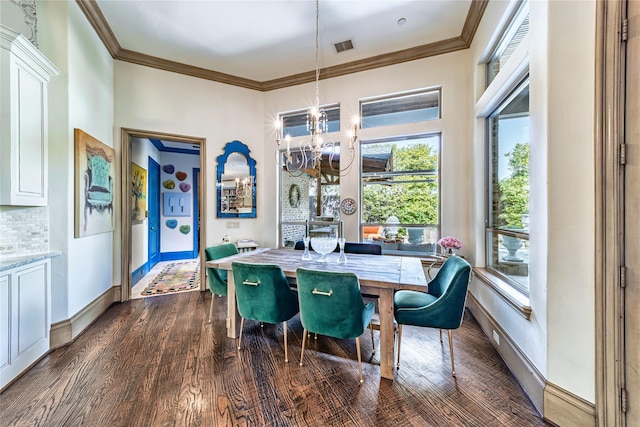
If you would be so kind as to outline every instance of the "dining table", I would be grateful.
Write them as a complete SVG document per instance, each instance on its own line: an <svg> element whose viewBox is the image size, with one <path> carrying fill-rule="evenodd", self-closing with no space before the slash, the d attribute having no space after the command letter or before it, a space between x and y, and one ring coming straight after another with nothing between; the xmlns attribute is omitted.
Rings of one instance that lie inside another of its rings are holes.
<svg viewBox="0 0 640 427"><path fill-rule="evenodd" d="M393 298L395 290L413 290L423 292L427 292L427 279L420 259L416 257L383 255L355 254L346 254L347 263L337 264L338 253L330 253L329 262L323 263L317 262L319 255L314 255L310 261L301 260L302 252L290 249L259 248L256 250L206 262L206 267L223 269L229 271L228 278L227 314L226 325L228 338L237 338L239 334L240 317L237 308L234 279L231 271L233 261L263 264L274 264L280 266L292 285L295 285L296 271L298 267L317 270L355 273L359 280L362 294L378 298L380 341L380 374L382 378L394 380L395 335L393 303Z"/></svg>

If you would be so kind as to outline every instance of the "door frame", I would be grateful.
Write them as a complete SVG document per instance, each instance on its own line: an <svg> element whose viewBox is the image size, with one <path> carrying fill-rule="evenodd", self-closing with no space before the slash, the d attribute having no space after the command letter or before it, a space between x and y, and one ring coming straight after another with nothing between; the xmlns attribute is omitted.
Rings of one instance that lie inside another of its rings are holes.
<svg viewBox="0 0 640 427"><path fill-rule="evenodd" d="M624 231L623 188L623 169L619 161L619 148L624 132L625 66L624 59L625 47L619 35L626 12L626 0L609 0L596 3L595 102L595 190L595 262L596 382L595 392L596 402L596 426L625 426L624 414L621 409L621 392L624 382L624 320L623 293L620 284L620 269L624 261L624 248L620 237Z"/></svg>
<svg viewBox="0 0 640 427"><path fill-rule="evenodd" d="M130 195L131 172L131 142L132 138L167 140L200 146L200 181L198 185L202 194L206 194L206 142L206 138L202 138L125 128L121 128L121 142L122 146L121 163L121 231L121 275L120 302L128 301L131 297L131 229L132 225L131 214L131 199ZM206 221L202 219L202 213L206 212L206 197L202 197L199 203L199 213L201 220L199 230L200 242L204 242L206 234ZM206 283L206 270L204 266L204 246L202 243L199 248L201 285Z"/></svg>
<svg viewBox="0 0 640 427"><path fill-rule="evenodd" d="M161 165L150 156L149 155L147 163L149 168L148 175L149 179L147 181L150 185L151 181L151 164L153 163L155 169L157 164L158 175L157 180L158 188L153 190L156 192L154 211L156 211L158 216L158 227L160 223L160 205L161 191L160 187L161 183L160 177L161 171ZM156 265L151 263L151 240L148 235L147 255L148 261L149 271ZM161 234L159 229L157 241L158 249L157 257L158 255L158 261L160 260ZM148 210L151 211L151 202L150 204L151 197L147 198L149 205ZM147 229L149 234L150 223L148 224ZM148 217L148 222L150 222L150 214ZM147 194L151 194L150 190Z"/></svg>

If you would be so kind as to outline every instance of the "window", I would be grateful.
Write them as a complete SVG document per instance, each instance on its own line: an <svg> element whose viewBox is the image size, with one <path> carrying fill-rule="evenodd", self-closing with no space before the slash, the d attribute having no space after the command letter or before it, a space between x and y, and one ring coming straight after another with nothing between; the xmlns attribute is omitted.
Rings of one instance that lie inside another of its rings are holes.
<svg viewBox="0 0 640 427"><path fill-rule="evenodd" d="M429 120L435 120L440 118L440 89L432 89L409 93L360 101L361 125L362 129L383 126L411 123Z"/></svg>
<svg viewBox="0 0 640 427"><path fill-rule="evenodd" d="M520 44L529 31L529 13L528 2L524 1L513 17L510 24L500 39L489 60L486 65L486 85L488 86L494 79Z"/></svg>
<svg viewBox="0 0 640 427"><path fill-rule="evenodd" d="M510 95L487 119L489 160L488 175L488 216L486 232L486 266L491 270L527 296L529 285L528 275L529 271L529 83L527 78Z"/></svg>
<svg viewBox="0 0 640 427"><path fill-rule="evenodd" d="M287 136L294 137L305 136L309 136L308 115L309 110L301 110L293 112L280 114L279 118L282 124L282 128L280 137L283 138ZM322 107L327 115L327 132L340 132L340 106L336 104Z"/></svg>
<svg viewBox="0 0 640 427"><path fill-rule="evenodd" d="M280 170L281 185L280 210L281 246L288 247L293 247L298 240L302 240L305 234L306 220L310 222L311 233L329 225L328 223L339 221L340 210L339 171L339 156L335 156L335 152L339 152L339 144L323 150L319 169L310 169L295 171L288 171L286 166L282 166ZM303 153L299 150L291 150L292 157L302 157ZM280 165L286 164L285 151L280 153L281 158ZM307 152L307 158L313 158L313 153Z"/></svg>
<svg viewBox="0 0 640 427"><path fill-rule="evenodd" d="M361 143L361 179L362 205L361 232L363 241L376 241L381 243L384 253L409 252L420 254L435 252L439 235L440 201L439 189L440 185L439 178L441 137L439 133L396 137Z"/></svg>

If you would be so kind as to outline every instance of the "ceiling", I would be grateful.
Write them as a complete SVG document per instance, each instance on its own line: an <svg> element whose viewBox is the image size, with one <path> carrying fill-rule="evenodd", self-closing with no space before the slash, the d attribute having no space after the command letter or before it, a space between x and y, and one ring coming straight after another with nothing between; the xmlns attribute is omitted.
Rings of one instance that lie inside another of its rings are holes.
<svg viewBox="0 0 640 427"><path fill-rule="evenodd" d="M313 81L315 77L315 2L310 0L161 0L76 0L111 54L116 59L263 91ZM488 0L320 0L319 5L319 65L322 79L467 48L470 44ZM352 40L355 49L337 53L333 43Z"/></svg>

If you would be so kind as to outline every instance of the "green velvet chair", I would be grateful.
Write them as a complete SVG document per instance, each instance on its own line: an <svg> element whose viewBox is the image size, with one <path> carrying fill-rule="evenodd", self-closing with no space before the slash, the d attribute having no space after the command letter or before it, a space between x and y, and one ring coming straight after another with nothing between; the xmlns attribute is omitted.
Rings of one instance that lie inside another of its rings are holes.
<svg viewBox="0 0 640 427"><path fill-rule="evenodd" d="M363 383L360 343L359 338L370 323L374 312L374 303L365 304L362 298L359 281L355 274L338 272L320 271L298 268L297 273L298 298L300 305L300 317L304 330L300 362L300 366L302 366L306 340L309 332L341 339L351 339L355 337L360 378L360 383Z"/></svg>
<svg viewBox="0 0 640 427"><path fill-rule="evenodd" d="M236 292L237 305L241 320L238 349L241 348L242 333L245 319L275 324L282 322L284 333L285 362L288 362L287 337L287 321L296 315L299 311L298 298L296 292L290 289L287 279L279 265L269 264L256 264L237 262L232 262L232 268Z"/></svg>
<svg viewBox="0 0 640 427"><path fill-rule="evenodd" d="M222 269L214 268L207 268L208 281L208 285L212 295L209 318L209 322L211 322L214 305L214 295L227 295L227 271ZM207 261L214 260L238 254L239 252L235 244L229 243L209 247L205 249L205 256Z"/></svg>
<svg viewBox="0 0 640 427"><path fill-rule="evenodd" d="M402 334L402 325L411 325L436 328L440 328L440 339L442 343L442 329L448 330L452 375L455 376L454 355L452 336L452 330L460 327L462 323L469 283L471 276L471 267L468 262L457 256L447 258L433 280L428 283L428 293L405 290L396 292L394 296L394 315L398 325L398 352L397 367L400 367L400 350Z"/></svg>

